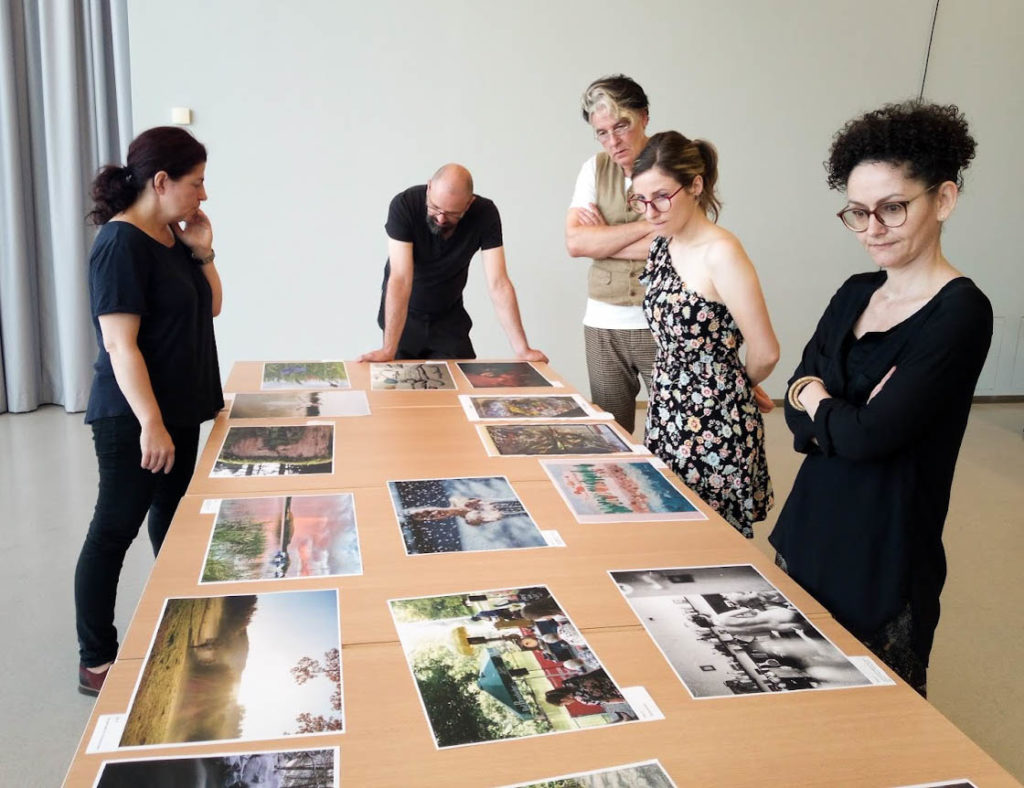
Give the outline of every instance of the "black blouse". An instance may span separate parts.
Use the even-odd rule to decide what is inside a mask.
[[[887,280],[883,271],[853,276],[834,294],[790,382],[804,375],[820,376],[832,397],[820,403],[813,420],[786,404],[786,421],[794,435],[794,449],[807,455],[769,541],[787,562],[790,574],[857,636],[866,640],[909,604],[915,625],[914,649],[926,662],[939,614],[939,598],[947,569],[941,540],[956,459],[960,448],[975,386],[992,339],[991,303],[969,278],[952,279],[921,309],[891,329],[854,338],[852,329],[875,291]],[[867,403],[872,390],[894,365],[897,370],[874,399]]]
[[[115,379],[109,355],[103,343],[98,316],[114,313],[136,314],[141,316],[137,340],[164,424],[189,427],[214,417],[223,405],[212,313],[212,288],[186,245],[177,239],[172,247],[166,247],[129,222],[113,221],[106,223],[97,234],[90,256],[90,300],[98,352],[86,418],[87,424],[101,418],[130,415],[132,411]]]

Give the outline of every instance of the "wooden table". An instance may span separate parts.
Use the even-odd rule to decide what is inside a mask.
[[[347,730],[344,734],[285,738],[252,744],[186,746],[143,751],[148,756],[340,746],[342,785],[405,788],[412,786],[495,786],[657,758],[680,787],[685,786],[895,786],[967,776],[982,788],[1018,784],[959,731],[905,685],[755,697],[692,700],[640,626],[632,627],[588,630],[584,634],[615,680],[623,686],[644,685],[666,718],[660,721],[631,723],[517,740],[436,750],[400,646],[394,642],[345,646],[342,658]],[[142,660],[120,659],[111,671],[65,785],[90,787],[103,760],[143,755],[138,751],[86,755],[83,748],[99,715],[125,712]],[[856,653],[858,644],[829,619],[817,623],[843,649]]]
[[[341,452],[334,473],[326,476],[210,479],[208,475],[228,425],[225,414],[219,416],[187,496],[183,499],[68,774],[67,786],[92,786],[102,760],[340,746],[343,786],[496,786],[658,758],[679,786],[847,785],[890,786],[967,777],[980,786],[1017,785],[1005,771],[902,682],[887,686],[695,700],[690,696],[610,578],[608,570],[752,564],[844,652],[854,657],[868,652],[830,617],[829,613],[691,493],[687,493],[709,517],[703,521],[584,525],[576,522],[536,459],[488,457],[453,396],[437,398],[438,392],[374,392],[403,395],[386,406],[372,399],[373,416],[334,420]],[[85,748],[101,714],[125,713],[166,597],[339,588],[346,733],[233,744],[211,744],[87,754]],[[547,585],[619,686],[644,686],[666,719],[437,751],[390,615],[387,599],[541,585]],[[205,499],[350,491],[354,496],[364,573],[358,576],[283,579],[259,582],[204,584],[198,583],[215,515],[201,512]],[[491,475],[507,476],[540,529],[558,531],[566,546],[489,552],[407,555],[385,481]],[[258,381],[257,362],[238,364],[228,381],[240,391]],[[354,386],[366,375],[360,365],[348,365]]]
[[[635,626],[636,618],[608,574],[608,570],[750,563],[777,586],[788,580],[774,564],[732,528],[723,528],[716,520],[622,524],[578,524],[551,485],[546,482],[524,482],[513,485],[541,530],[557,530],[567,546],[501,551],[407,555],[387,489],[382,486],[348,490],[354,494],[364,574],[360,576],[284,579],[256,582],[198,583],[215,515],[200,513],[203,498],[191,495],[184,497],[119,652],[122,657],[137,658],[145,656],[166,597],[248,593],[282,590],[340,588],[343,645],[391,641],[397,636],[387,607],[387,599],[546,584],[580,628]],[[810,618],[828,615],[822,606],[800,588],[791,584],[791,599]]]
[[[210,478],[210,474],[229,427],[301,425],[304,421],[256,419],[230,420],[223,411],[217,418],[188,490],[189,494],[220,497],[247,492],[277,493],[375,486],[390,480],[502,475],[513,481],[546,480],[547,476],[536,457],[489,457],[474,423],[469,422],[460,408],[432,407],[380,409],[370,416],[314,419],[313,424],[334,424],[334,473],[282,476]],[[632,438],[613,422],[607,422],[624,441],[632,445]]]
[[[370,364],[345,361],[352,390],[365,390],[372,409],[403,407],[460,407],[458,396],[462,394],[489,395],[512,394],[573,394],[580,393],[567,380],[552,369],[548,364],[533,362],[536,369],[555,385],[548,387],[533,387],[509,389],[474,388],[457,366],[458,360],[449,360],[448,364],[456,389],[419,391],[413,390],[370,390]],[[261,391],[263,361],[242,361],[234,365],[224,386],[224,392],[231,393]],[[508,359],[495,361],[514,361]]]

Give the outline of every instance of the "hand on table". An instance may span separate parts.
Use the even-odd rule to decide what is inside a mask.
[[[389,362],[395,360],[395,352],[387,350],[386,348],[380,348],[363,354],[356,359],[357,363],[370,362]]]
[[[547,356],[541,351],[529,347],[517,354],[517,358],[523,361],[530,361],[547,363],[549,360]]]

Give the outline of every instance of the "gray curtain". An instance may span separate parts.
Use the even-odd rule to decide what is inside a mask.
[[[71,412],[85,409],[96,350],[88,303],[87,261],[94,230],[83,219],[91,207],[88,196],[92,178],[101,164],[122,162],[132,135],[126,0],[0,0],[0,411],[29,411],[44,403],[59,403]]]

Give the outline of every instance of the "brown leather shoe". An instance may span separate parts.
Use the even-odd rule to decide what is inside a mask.
[[[79,678],[78,691],[83,694],[94,696],[98,695],[104,683],[109,668],[101,673],[95,673],[80,664],[79,671]]]

